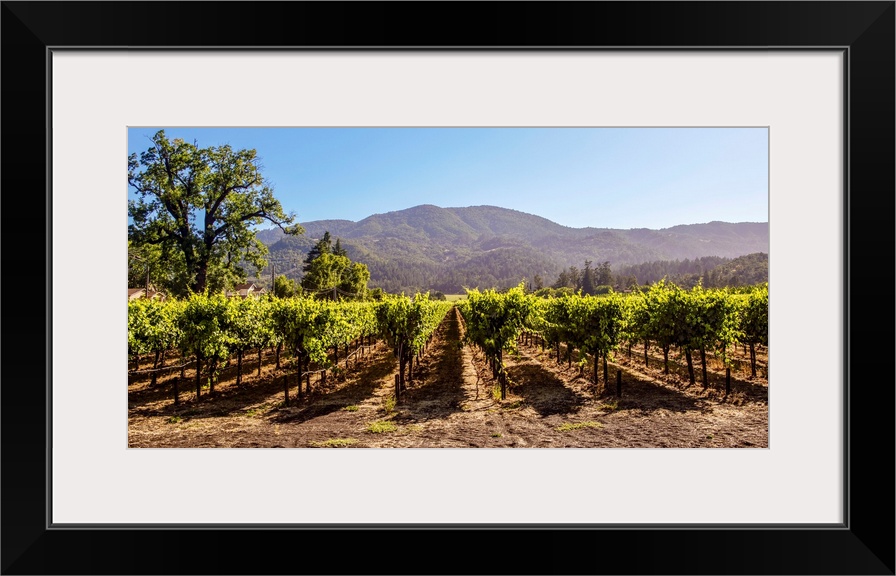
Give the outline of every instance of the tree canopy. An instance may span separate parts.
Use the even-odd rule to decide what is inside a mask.
[[[279,275],[274,279],[273,288],[273,293],[275,297],[282,298],[289,298],[301,295],[302,289],[300,285],[294,280],[288,278],[284,275]]]
[[[329,231],[325,231],[323,237],[315,243],[315,244],[309,251],[304,259],[302,271],[307,274],[311,270],[312,264],[315,260],[323,254],[330,254],[332,250],[332,243]]]
[[[131,222],[128,231],[129,240],[134,247],[157,246],[168,269],[163,276],[169,279],[168,289],[176,294],[184,295],[190,292],[217,291],[247,278],[246,262],[260,269],[266,266],[267,247],[256,238],[254,227],[268,220],[289,235],[304,233],[301,226],[294,224],[295,216],[285,214],[270,185],[263,179],[256,151],[252,149],[235,150],[228,145],[200,148],[181,139],[169,140],[162,129],[151,138],[152,146],[139,155],[131,154],[128,158],[128,184],[136,191],[137,199],[128,202],[128,211]]]
[[[334,248],[329,232],[325,232],[323,236],[308,253],[303,266],[304,275],[301,282],[301,287],[306,291],[333,299],[354,298],[366,298],[367,288],[370,277],[370,272],[365,264],[353,262],[349,259],[338,238]]]

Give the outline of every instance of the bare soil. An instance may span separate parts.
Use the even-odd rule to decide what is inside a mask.
[[[510,385],[503,401],[482,354],[460,344],[463,329],[456,309],[449,312],[414,371],[414,378],[396,406],[391,406],[398,364],[385,342],[358,348],[346,365],[343,349],[338,373],[321,382],[319,374],[311,377],[312,389],[299,396],[295,371],[283,357],[281,370],[275,368],[274,356],[266,350],[259,377],[257,354],[244,356],[242,385],[237,386],[235,361],[223,371],[212,395],[206,387],[197,402],[193,369],[187,369],[179,385],[179,404],[173,404],[174,386],[180,370],[159,377],[154,387],[146,375],[130,377],[128,397],[129,447],[395,447],[400,448],[533,447],[768,447],[767,349],[758,350],[757,378],[750,378],[749,362],[738,362],[732,372],[732,393],[725,395],[725,369],[717,359],[708,358],[709,387],[702,387],[699,354],[694,357],[696,384],[690,386],[684,358],[670,352],[670,375],[663,374],[662,351],[649,350],[649,366],[645,367],[643,346],[635,346],[629,359],[627,349],[620,349],[608,365],[609,387],[605,386],[601,364],[597,386],[591,380],[593,365],[569,365],[561,348],[561,362],[533,341],[520,344],[518,353],[505,356]],[[616,396],[616,371],[622,371],[622,395]],[[284,405],[284,377],[289,384],[290,406]]]

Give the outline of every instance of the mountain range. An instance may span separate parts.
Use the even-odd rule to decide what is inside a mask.
[[[561,271],[571,266],[582,268],[587,260],[596,265],[609,261],[611,268],[661,260],[681,260],[712,256],[731,258],[759,252],[767,253],[769,248],[768,222],[719,222],[681,225],[658,230],[646,229],[574,228],[563,226],[542,217],[510,209],[491,206],[444,208],[432,205],[421,205],[403,210],[372,215],[357,222],[346,220],[322,220],[302,223],[306,233],[289,237],[277,228],[257,232],[257,237],[269,247],[278,274],[300,278],[301,263],[310,248],[328,231],[334,242],[338,238],[352,260],[366,263],[371,273],[370,287],[380,287],[389,292],[436,290],[448,293],[462,293],[464,288],[506,288],[539,275],[548,286]]]

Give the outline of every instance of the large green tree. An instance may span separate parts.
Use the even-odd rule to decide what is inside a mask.
[[[322,238],[314,245],[308,253],[304,262],[303,269],[304,274],[301,283],[302,289],[320,296],[333,299],[356,298],[366,298],[367,287],[370,277],[369,268],[364,264],[351,261],[347,256],[338,237],[334,246],[329,232],[327,230]]]
[[[354,298],[366,298],[367,287],[370,277],[369,270],[365,264],[350,261],[346,256],[340,256],[330,253],[323,253],[312,262],[301,283],[302,288],[309,292],[316,293],[320,296],[333,299]]]
[[[284,275],[279,275],[274,279],[273,290],[274,296],[280,298],[289,298],[301,295],[302,289],[298,282],[288,278]]]
[[[176,293],[201,292],[207,289],[217,291],[229,284],[245,280],[247,273],[243,266],[246,262],[260,269],[266,265],[267,248],[255,235],[254,227],[266,220],[290,235],[305,232],[295,221],[295,216],[285,214],[271,187],[262,177],[256,151],[251,149],[235,150],[228,145],[200,148],[181,139],[169,140],[162,129],[151,138],[152,145],[140,155],[132,154],[128,157],[128,183],[136,192],[137,199],[129,201],[129,239],[134,247],[154,245],[177,257],[169,260],[177,265],[169,274],[175,276]]]
[[[332,243],[330,233],[326,230],[324,235],[309,251],[303,263],[302,271],[307,274],[311,269],[313,262],[323,254],[330,254],[332,251]]]
[[[594,275],[594,271],[591,267],[592,262],[586,259],[584,268],[581,275],[581,283],[580,287],[583,293],[587,295],[593,295],[595,292]]]

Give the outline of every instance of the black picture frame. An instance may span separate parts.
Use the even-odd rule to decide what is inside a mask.
[[[7,281],[0,295],[5,317],[2,326],[2,511],[2,573],[17,574],[529,573],[702,574],[894,574],[894,394],[891,364],[875,359],[878,353],[889,359],[893,349],[894,223],[894,51],[894,2],[628,2],[522,3],[76,2],[2,2],[2,213],[2,265]],[[49,187],[49,53],[54,47],[194,49],[309,47],[337,49],[614,48],[759,50],[773,48],[845,51],[848,69],[844,84],[845,130],[845,348],[818,352],[845,354],[845,523],[841,526],[646,526],[599,528],[432,526],[290,530],[253,527],[56,528],[49,525],[47,502],[49,450],[46,417],[50,285],[70,280],[49,277]],[[707,506],[726,498],[724,474],[707,479]],[[400,487],[374,486],[387,506],[389,498],[401,498]],[[873,329],[883,318],[885,336],[851,340]],[[612,495],[612,485],[583,486]],[[806,290],[823,289],[824,283],[810,279]],[[288,478],[270,488],[288,491]],[[850,363],[854,349],[865,358]],[[72,374],[72,385],[88,385]],[[484,486],[494,478],[470,482]],[[836,270],[819,273],[836,278]]]

